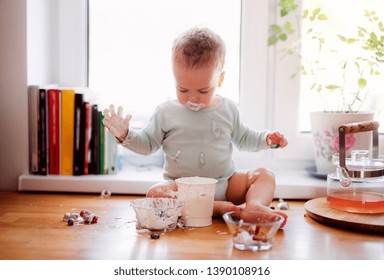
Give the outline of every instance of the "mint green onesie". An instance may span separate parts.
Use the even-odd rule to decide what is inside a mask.
[[[235,171],[234,163],[232,159],[233,144],[240,150],[251,151],[255,152],[268,147],[266,143],[267,131],[257,131],[250,128],[241,122],[237,106],[233,101],[220,96],[220,103],[214,107],[200,110],[195,112],[182,105],[176,100],[166,102],[159,105],[144,128],[138,130],[130,128],[126,139],[121,143],[124,147],[141,154],[150,154],[162,147],[164,154],[164,180],[174,180],[181,177],[197,176],[214,178],[218,180],[216,189],[215,200],[226,200],[226,191],[229,179]]]

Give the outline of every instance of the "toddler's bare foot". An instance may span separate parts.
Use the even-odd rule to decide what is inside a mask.
[[[244,210],[252,211],[269,212],[273,212],[280,215],[284,218],[284,220],[280,227],[280,229],[284,228],[287,222],[288,216],[287,214],[281,211],[272,210],[272,209],[266,206],[262,205],[248,205],[250,206],[246,206]]]
[[[220,216],[220,217],[227,212],[234,211],[240,211],[240,207],[239,207],[235,205],[231,202],[227,201],[215,201],[214,204],[213,212],[213,216]]]
[[[280,227],[280,229],[283,229],[287,222],[288,216],[287,214],[281,211],[276,211],[274,210],[272,211],[280,215],[284,218],[284,220]]]

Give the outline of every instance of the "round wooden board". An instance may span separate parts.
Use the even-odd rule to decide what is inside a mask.
[[[334,226],[346,228],[354,230],[373,232],[384,233],[384,214],[369,214],[351,213],[334,209],[328,206],[327,202],[326,197],[322,197],[307,201],[304,205],[305,210],[310,217],[322,223]]]

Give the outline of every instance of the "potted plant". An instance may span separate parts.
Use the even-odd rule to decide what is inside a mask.
[[[338,136],[337,129],[341,124],[360,121],[373,120],[375,113],[363,111],[373,80],[378,78],[382,70],[384,59],[384,25],[377,15],[375,11],[361,11],[366,20],[366,26],[356,26],[356,32],[353,36],[340,34],[335,35],[334,41],[338,41],[341,45],[340,49],[335,48],[324,35],[328,30],[321,27],[331,20],[321,7],[302,10],[296,0],[279,0],[278,5],[280,12],[279,23],[271,24],[268,42],[269,46],[274,46],[278,44],[283,44],[282,51],[282,56],[293,55],[300,59],[300,68],[293,71],[293,75],[300,73],[304,84],[308,92],[315,93],[317,97],[323,104],[323,112],[311,112],[311,128],[316,148],[316,166],[318,174],[326,174],[331,172],[335,169],[331,162],[332,155],[338,152]],[[353,149],[368,149],[371,142],[370,134],[348,135],[347,142],[347,152]],[[308,50],[312,50],[311,54],[302,55]],[[305,23],[306,29],[301,29],[301,23]],[[307,45],[303,46],[304,41]]]

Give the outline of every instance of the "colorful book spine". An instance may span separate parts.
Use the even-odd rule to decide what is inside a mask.
[[[108,174],[116,174],[117,172],[117,143],[115,138],[111,133],[107,132],[106,133],[108,140]]]
[[[48,158],[49,166],[49,175],[60,175],[60,93],[58,89],[48,89],[48,128],[49,150],[49,154]]]
[[[61,121],[62,119],[61,126],[61,175],[73,175],[73,159],[74,127],[74,107],[75,91],[71,89],[63,89],[62,92]]]
[[[84,118],[85,113],[83,107],[84,100],[83,95],[79,93],[75,93],[74,116],[74,137],[73,142],[74,140],[73,147],[74,147],[73,154],[73,175],[84,175],[84,156],[85,134],[84,125],[85,127]]]
[[[103,121],[104,116],[103,115],[101,112],[97,112],[99,113],[99,121],[100,129],[99,127],[100,135],[100,173],[98,174],[105,174],[105,135],[105,131]]]
[[[38,137],[39,115],[39,86],[28,86],[28,113],[29,119],[28,117],[29,123],[29,174],[39,174],[39,166],[38,143]]]
[[[85,114],[84,118],[85,126],[84,124],[85,129],[84,138],[85,136],[84,143],[84,175],[88,175],[89,173],[90,153],[90,142],[92,130],[91,129],[91,117],[90,106],[89,102],[85,101],[83,107],[84,105],[84,114]]]
[[[109,158],[109,154],[108,156],[109,150],[109,143],[108,130],[103,124],[104,138],[104,159],[103,174],[108,174]]]
[[[91,109],[92,119],[92,136],[90,148],[91,148],[91,163],[89,167],[90,169],[90,174],[100,174],[100,127],[99,122],[100,124],[99,116],[98,105],[94,104]]]
[[[41,175],[48,175],[48,161],[47,157],[48,153],[47,130],[47,97],[45,89],[39,89],[39,116],[38,139],[38,143],[39,165],[39,169],[38,173]]]

